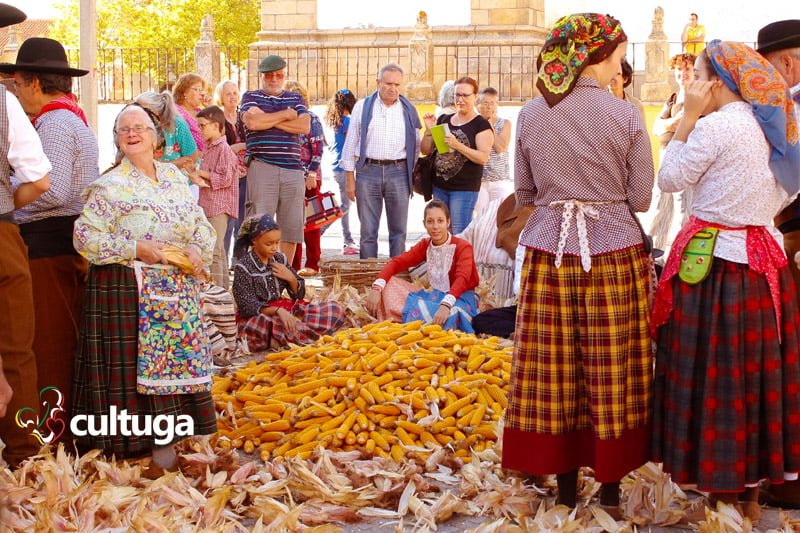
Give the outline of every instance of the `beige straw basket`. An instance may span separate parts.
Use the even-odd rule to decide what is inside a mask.
[[[345,285],[349,285],[359,290],[371,286],[384,266],[390,261],[387,257],[377,259],[321,259],[320,264],[320,275],[326,287],[332,287],[336,290]],[[401,277],[408,280],[407,273],[402,273]]]

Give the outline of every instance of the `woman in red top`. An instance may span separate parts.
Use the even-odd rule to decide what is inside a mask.
[[[448,207],[440,200],[432,200],[426,206],[424,212],[424,224],[430,238],[422,240],[406,252],[393,258],[382,270],[373,285],[367,300],[367,309],[381,319],[389,318],[397,321],[408,322],[419,320],[440,325],[446,329],[457,329],[474,334],[471,321],[478,311],[478,298],[473,289],[478,285],[479,279],[472,248],[468,241],[451,235],[448,230],[451,222]],[[413,284],[395,277],[399,273],[419,265],[422,261],[427,261],[427,273],[432,290],[418,290]]]

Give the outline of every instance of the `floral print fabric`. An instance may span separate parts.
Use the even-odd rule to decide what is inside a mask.
[[[176,394],[191,394],[210,391],[212,362],[208,339],[201,315],[200,298],[200,284],[196,277],[183,274],[175,267],[163,265],[147,265],[138,261],[134,263],[139,292],[138,311],[138,328],[137,392],[141,394],[167,395]]]
[[[135,244],[137,240],[150,240],[173,245],[182,248],[189,244],[196,244],[207,267],[211,264],[216,233],[193,197],[185,177],[173,164],[156,162],[157,180],[153,180],[138,171],[128,159],[124,158],[120,165],[105,174],[85,189],[82,195],[85,202],[83,211],[75,224],[73,243],[77,251],[92,263],[99,265],[116,263],[131,266],[135,256]]]
[[[589,63],[590,59],[603,60],[612,50],[615,43],[625,41],[627,37],[618,21],[611,16],[593,13],[583,13],[564,16],[556,22],[548,36],[537,60],[538,77],[536,85],[550,107],[554,106],[571,92],[581,73]]]

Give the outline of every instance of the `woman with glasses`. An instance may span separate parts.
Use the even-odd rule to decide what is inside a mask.
[[[201,133],[196,119],[196,115],[200,108],[202,108],[206,89],[206,82],[199,75],[192,73],[188,73],[180,76],[172,90],[177,107],[177,110],[181,117],[187,122],[198,149],[201,153],[205,148],[205,142]]]
[[[513,179],[510,174],[510,168],[508,148],[511,136],[511,121],[498,116],[498,92],[493,86],[481,89],[477,100],[479,113],[490,123],[494,132],[494,139],[488,161],[483,169],[482,182],[475,208],[475,212],[480,214],[486,206],[495,200],[501,201],[513,192],[514,186]]]
[[[199,314],[199,291],[196,280],[211,262],[215,238],[213,229],[193,198],[184,175],[172,164],[160,162],[153,156],[163,139],[151,114],[136,104],[125,107],[115,120],[114,139],[118,150],[115,165],[83,191],[84,209],[75,224],[73,245],[90,263],[75,366],[73,415],[112,416],[111,408],[133,415],[178,417],[189,414],[195,436],[216,432],[215,410],[210,393],[210,355],[206,336]],[[76,439],[82,450],[99,448],[118,458],[152,454],[151,473],[175,468],[177,459],[173,444],[178,437],[164,443],[154,435],[88,434]],[[168,254],[175,252],[182,257],[187,274],[174,274],[160,288],[165,292],[146,296],[137,282],[166,269],[147,268],[169,264]],[[172,370],[177,370],[182,379],[176,381]],[[165,373],[153,374],[153,369],[163,369]]]
[[[421,152],[426,155],[434,151],[434,145],[431,129],[434,125],[447,125],[444,139],[449,149],[446,153],[437,153],[434,164],[435,170],[433,181],[433,196],[446,204],[451,215],[452,233],[457,234],[464,230],[471,221],[480,188],[484,165],[488,162],[494,138],[492,127],[488,121],[477,113],[475,107],[478,90],[478,84],[473,78],[463,77],[455,82],[455,104],[457,113],[449,115],[441,115],[438,120],[431,114],[426,114],[424,118],[427,129],[421,142]]]

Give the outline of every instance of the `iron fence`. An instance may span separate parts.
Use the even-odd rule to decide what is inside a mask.
[[[287,60],[289,77],[296,79],[308,88],[310,100],[315,104],[323,103],[338,90],[345,87],[361,98],[374,90],[377,71],[384,63],[395,62],[405,67],[409,65],[409,49],[407,45],[385,46],[358,46],[344,43],[338,46],[313,45],[304,47],[286,46],[252,48],[232,46],[220,48],[220,80],[233,80],[243,92],[257,87],[257,76],[248,74],[248,66],[254,70],[260,59],[270,54],[279,54]],[[481,86],[496,87],[503,102],[523,102],[535,95],[537,45],[521,45],[499,40],[495,42],[482,42],[480,46],[463,44],[433,45],[433,85],[436,90],[446,80],[467,76],[475,78]],[[98,101],[105,103],[119,103],[129,101],[141,92],[169,90],[181,74],[196,71],[194,48],[125,48],[99,49],[97,55]],[[636,73],[633,89],[638,92],[636,85],[645,70],[646,54],[645,42],[629,43],[627,56]],[[670,56],[681,52],[681,42],[669,42]],[[68,50],[70,64],[79,64],[78,50]]]

